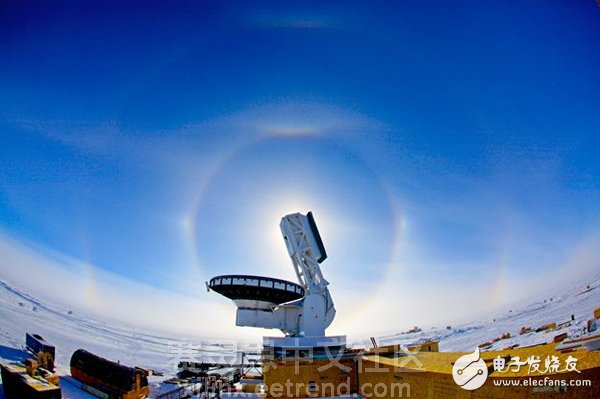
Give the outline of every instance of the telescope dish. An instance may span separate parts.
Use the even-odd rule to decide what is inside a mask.
[[[249,301],[256,301],[269,304],[278,305],[303,298],[305,293],[304,288],[298,284],[291,282],[279,279],[267,277],[244,275],[223,275],[212,278],[209,282],[209,288],[218,293],[240,304]]]
[[[328,287],[328,283],[322,275],[320,264],[328,257],[312,213],[311,211],[306,214],[296,213],[284,216],[281,220],[279,226],[299,284],[274,278],[248,275],[224,275],[215,277],[206,283],[208,290],[212,290],[232,300],[237,307],[236,322],[237,326],[277,329],[281,331],[288,337],[308,338],[325,337],[325,329],[332,323],[336,312]]]

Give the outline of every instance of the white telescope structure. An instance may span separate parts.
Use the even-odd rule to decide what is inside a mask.
[[[310,211],[305,215],[298,213],[290,214],[281,219],[280,228],[299,283],[267,277],[240,275],[226,275],[214,277],[207,283],[208,289],[219,293],[233,300],[237,306],[236,325],[281,330],[287,338],[265,338],[265,345],[284,347],[293,342],[293,346],[345,346],[345,337],[325,337],[325,331],[332,322],[336,313],[333,301],[329,292],[327,280],[323,277],[320,264],[328,257],[312,214]]]

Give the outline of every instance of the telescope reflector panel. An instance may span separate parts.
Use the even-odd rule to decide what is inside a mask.
[[[317,258],[318,263],[322,263],[323,261],[327,259],[327,254],[323,243],[313,215],[311,211],[308,211],[307,217],[310,229],[314,240],[317,247],[319,251],[319,255]]]
[[[300,299],[304,296],[304,288],[295,283],[274,278],[257,276],[243,275],[225,275],[212,278],[209,282],[209,288],[218,293],[226,297],[235,301],[245,300],[271,303],[276,305]]]

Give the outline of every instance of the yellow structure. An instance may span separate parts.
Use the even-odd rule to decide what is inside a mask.
[[[6,399],[38,399],[61,399],[61,392],[58,376],[43,369],[37,368],[37,362],[33,360],[26,360],[25,363],[16,362],[7,364],[0,364],[0,372],[2,379],[2,386]]]
[[[358,352],[346,352],[342,358],[330,360],[326,359],[318,359],[311,357],[303,357],[280,359],[275,359],[268,357],[263,357],[263,371],[266,397],[283,398],[291,397],[298,398],[339,396],[358,392],[358,360],[362,354]]]
[[[453,364],[466,353],[438,352],[437,345],[424,346],[417,354],[408,354],[397,345],[393,345],[361,351],[346,352],[343,358],[331,361],[322,359],[302,358],[279,360],[264,360],[264,376],[266,396],[275,398],[290,397],[298,398],[339,396],[349,393],[358,394],[366,398],[384,399],[405,397],[429,399],[481,398],[492,399],[526,398],[539,399],[585,398],[594,399],[600,398],[600,351],[589,352],[584,349],[556,350],[557,344],[551,343],[531,347],[497,351],[482,352],[481,357],[488,367],[488,378],[482,387],[472,391],[464,390],[455,383],[452,374]],[[517,358],[524,362],[531,357],[540,360],[540,368],[531,370],[526,364],[517,371],[513,368],[506,372],[494,371],[493,360],[499,357],[506,360]],[[570,357],[576,359],[576,370],[569,371],[557,370],[546,372],[545,359],[552,359],[564,366]],[[580,386],[589,380],[590,385]],[[339,390],[336,385],[343,384]]]
[[[439,352],[439,342],[435,341],[428,341],[422,343],[405,345],[406,351],[411,352]],[[402,352],[402,345],[398,344],[389,345],[366,349],[366,354],[376,355],[391,354],[398,353]]]
[[[536,329],[536,332],[547,331],[551,330],[555,330],[557,328],[557,324],[558,323],[554,322],[542,326]]]
[[[260,393],[264,391],[264,382],[262,376],[259,375],[245,374],[236,385],[236,387],[239,391],[247,393]]]
[[[363,357],[359,380],[363,391],[359,392],[366,397],[390,398],[399,396],[392,396],[394,384],[407,384],[411,398],[552,398],[600,398],[600,352],[588,352],[584,350],[562,352],[555,350],[556,344],[547,344],[527,348],[498,351],[482,352],[481,357],[488,366],[488,379],[482,387],[473,391],[465,391],[455,383],[452,376],[452,365],[463,353],[440,352],[436,353],[421,352],[412,359],[408,357],[389,358],[371,355]],[[496,385],[493,380],[529,380],[530,378],[537,380],[548,378],[554,380],[591,380],[591,386],[585,387],[514,386]],[[524,361],[531,356],[538,357],[541,361],[541,371],[530,371],[527,366],[521,368],[517,373],[512,368],[510,372],[505,373],[495,372],[492,363],[496,357],[507,359],[518,357]],[[544,358],[556,356],[563,365],[569,356],[577,358],[577,371],[567,372],[544,373]],[[383,383],[389,395],[377,396],[385,390],[381,384],[378,392],[365,389]]]

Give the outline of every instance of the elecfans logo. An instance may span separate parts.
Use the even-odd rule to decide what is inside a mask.
[[[455,363],[452,370],[452,373],[455,383],[465,390],[473,390],[477,389],[483,385],[487,379],[488,375],[488,370],[484,360],[480,358],[479,347],[473,353],[467,354],[459,358]]]

